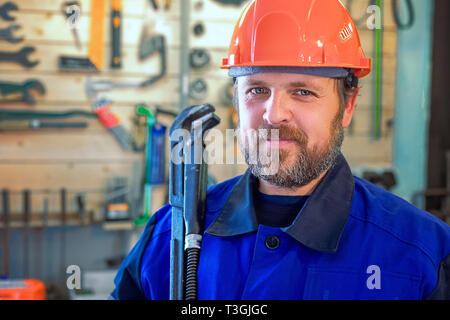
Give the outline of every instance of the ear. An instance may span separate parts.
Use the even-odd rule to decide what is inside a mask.
[[[352,97],[348,99],[346,103],[342,121],[342,126],[343,128],[347,128],[350,124],[352,119],[353,114],[355,110],[356,103],[357,97],[359,93],[360,88],[358,86],[354,91]]]

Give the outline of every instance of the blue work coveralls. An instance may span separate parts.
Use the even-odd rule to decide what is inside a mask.
[[[256,178],[248,171],[244,174],[208,188],[206,208],[206,220],[198,272],[198,299],[207,299],[403,299],[450,299],[450,227],[432,215],[415,207],[398,197],[364,180],[353,176],[345,158],[340,153],[335,164],[327,173],[310,196],[291,225],[287,227],[277,228],[258,224],[253,203],[253,191],[257,184]],[[171,220],[171,206],[167,204],[155,213],[146,226],[139,240],[123,262],[115,279],[116,289],[110,294],[113,299],[169,299],[169,279]]]

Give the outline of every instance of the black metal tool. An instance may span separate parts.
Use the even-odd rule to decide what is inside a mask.
[[[60,250],[61,248],[60,254],[61,272],[64,277],[66,274],[66,231],[67,209],[67,191],[64,187],[60,190],[61,220],[61,229]]]
[[[3,256],[5,277],[11,277],[10,270],[9,247],[9,226],[10,204],[10,193],[8,189],[3,189],[2,192],[2,196],[3,216],[4,238],[3,244],[4,244]]]
[[[99,70],[95,64],[93,64],[90,58],[86,58],[66,56],[62,56],[58,57],[58,66],[60,70],[65,71],[98,72]]]
[[[24,279],[29,278],[29,234],[30,230],[31,210],[31,190],[24,190],[22,195],[23,199],[23,213],[24,215],[23,220],[24,242],[24,258],[23,262],[24,272]]]
[[[13,31],[20,29],[20,25],[14,24],[11,25],[5,28],[0,29],[0,39],[3,40],[4,40],[10,43],[18,43],[24,40],[24,38],[22,37],[15,37],[13,33],[15,32]]]
[[[33,261],[33,267],[32,269],[34,274],[33,276],[39,279],[43,278],[42,266],[44,261],[45,243],[43,239],[45,232],[45,228],[47,225],[49,207],[48,198],[44,196],[42,211],[40,217],[40,225],[33,228],[33,234],[34,238],[32,243],[35,243],[35,248],[32,252],[32,256],[34,256]]]
[[[148,27],[144,26],[142,29],[139,43],[138,52],[138,57],[140,61],[142,61],[146,59],[161,47],[163,46],[164,36],[160,35],[153,35],[149,34]]]
[[[8,21],[15,21],[16,18],[10,15],[9,12],[12,11],[16,11],[18,10],[18,6],[15,3],[11,2],[5,2],[4,4],[0,6],[0,16],[3,20]]]
[[[22,83],[10,82],[0,82],[0,103],[23,102],[29,105],[34,105],[36,102],[31,92],[32,91],[36,91],[40,94],[45,94],[46,90],[44,86],[41,81],[34,79],[29,79]]]
[[[185,157],[184,150],[189,148],[191,156],[198,157],[199,153],[198,142],[200,140],[200,152],[202,152],[203,144],[203,131],[217,124],[219,120],[214,114],[215,108],[207,103],[190,107],[183,110],[174,121],[170,129],[171,145],[170,175],[169,188],[169,201],[172,207],[172,228],[170,250],[170,300],[180,300],[196,297],[196,277],[199,248],[201,242],[202,214],[204,207],[201,201],[204,197],[206,191],[200,190],[204,187],[206,164],[202,161],[200,165],[194,163],[185,166],[185,159],[192,159],[192,157]],[[191,133],[189,137],[174,136],[180,128]],[[188,264],[185,264],[185,249],[189,260],[189,273],[185,274],[185,269]],[[200,199],[193,203],[189,199]],[[203,121],[196,122],[199,118]],[[185,288],[189,290],[185,294]],[[198,130],[200,123],[200,133]]]
[[[121,8],[122,0],[113,0],[111,3],[111,38],[112,36],[111,42],[112,42],[111,68],[116,69],[121,68],[121,27],[122,23],[121,14]]]
[[[49,208],[49,199],[50,198],[46,197],[43,202],[43,208],[42,219],[42,223],[43,227],[44,227],[48,226]]]
[[[152,76],[148,79],[140,83],[140,87],[145,87],[149,86],[153,84],[157,81],[165,76],[167,71],[167,65],[166,48],[166,44],[165,37],[163,36],[158,36],[157,39],[160,39],[159,40],[154,52],[159,52],[160,60],[160,72],[157,74]]]
[[[86,207],[86,195],[83,193],[81,193],[76,195],[77,212],[78,212],[80,223],[82,225],[84,225],[85,221]]]
[[[0,121],[0,131],[21,131],[25,130],[48,129],[76,129],[85,128],[89,125],[85,122],[62,122],[46,121],[42,121],[38,119],[33,119],[31,120],[16,120]]]
[[[184,177],[185,183],[184,206],[185,234],[185,243],[184,248],[187,257],[186,262],[186,300],[197,300],[197,276],[202,238],[204,230],[206,201],[207,173],[207,165],[203,157],[205,147],[203,141],[205,132],[220,123],[220,119],[213,112],[205,115],[191,124],[190,140],[187,146],[184,147],[190,150],[186,152]]]
[[[29,55],[33,53],[35,51],[35,47],[27,46],[26,46],[17,51],[11,52],[0,51],[0,62],[12,62],[17,63],[21,65],[26,68],[32,68],[36,66],[39,62],[40,61],[33,61],[29,60]]]
[[[143,60],[157,52],[159,52],[160,60],[160,71],[159,73],[140,83],[140,87],[145,87],[151,85],[160,79],[164,77],[167,71],[166,43],[165,35],[158,35],[149,37],[146,32],[146,29],[144,29],[141,38],[139,48],[139,59]]]
[[[62,112],[48,111],[23,110],[0,109],[0,121],[5,120],[9,120],[42,119],[63,118],[72,117],[76,117],[97,118],[97,114],[92,112],[88,112],[83,110],[70,110]]]
[[[193,30],[194,35],[198,37],[202,36],[205,32],[205,27],[203,23],[201,22],[199,22],[194,25],[192,30]]]

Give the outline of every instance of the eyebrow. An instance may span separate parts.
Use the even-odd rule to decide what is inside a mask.
[[[291,82],[283,86],[285,88],[305,87],[309,87],[318,90],[321,88],[311,82],[298,81],[296,82]],[[244,83],[247,86],[269,86],[269,84],[261,80],[249,80]]]

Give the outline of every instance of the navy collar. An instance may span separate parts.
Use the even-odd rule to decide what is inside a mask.
[[[344,156],[340,153],[334,165],[319,183],[291,225],[281,229],[298,241],[311,249],[323,252],[336,252],[343,231],[351,208],[355,181]],[[257,186],[257,180],[248,169],[236,184],[221,211],[206,231],[207,234],[224,237],[238,235],[257,231],[258,225],[253,203],[253,191]]]

